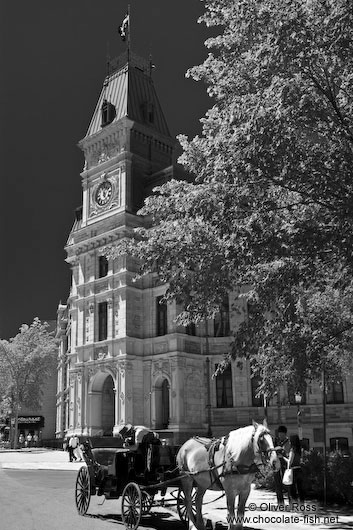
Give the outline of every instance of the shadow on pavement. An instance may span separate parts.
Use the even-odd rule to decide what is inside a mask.
[[[168,530],[169,527],[172,530],[185,530],[185,526],[179,521],[174,518],[170,513],[164,512],[159,512],[155,514],[153,512],[141,518],[141,521],[138,528],[152,527],[158,530]],[[97,519],[108,522],[117,523],[124,525],[121,515],[115,514],[93,514],[87,513],[84,517],[88,518]]]

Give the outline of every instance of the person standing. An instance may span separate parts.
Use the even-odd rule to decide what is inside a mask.
[[[281,467],[278,471],[274,472],[274,482],[278,505],[284,507],[284,491],[286,488],[282,482],[284,472],[287,467],[287,462],[286,458],[288,458],[290,449],[290,444],[289,440],[287,436],[287,427],[284,425],[280,425],[277,432],[277,436],[274,443],[275,449],[280,460]]]
[[[75,434],[74,437],[75,442],[74,455],[76,459],[77,460],[81,461],[83,460],[83,456],[82,451],[80,447],[80,443],[79,438],[77,434]]]
[[[27,447],[31,447],[32,443],[32,436],[30,432],[29,432],[26,438],[27,443]]]
[[[293,469],[293,483],[289,486],[289,490],[290,502],[299,500],[302,505],[304,501],[303,474],[301,464],[301,445],[300,441],[299,436],[295,434],[296,435],[291,435],[289,440],[290,444],[289,457],[284,459],[287,463],[287,467]]]
[[[75,457],[74,451],[76,447],[76,441],[74,438],[74,436],[71,436],[68,443],[69,461],[72,462],[77,460],[76,455]]]
[[[23,448],[25,440],[24,435],[21,433],[19,436],[19,445],[21,449]]]

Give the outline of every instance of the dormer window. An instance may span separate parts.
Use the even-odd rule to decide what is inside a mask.
[[[116,111],[115,106],[111,103],[104,99],[101,109],[102,119],[101,126],[104,127],[111,123],[114,119],[116,116]]]

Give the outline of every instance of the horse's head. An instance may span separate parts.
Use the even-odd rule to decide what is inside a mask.
[[[261,458],[262,463],[269,462],[271,466],[274,471],[278,471],[280,468],[280,462],[276,451],[274,447],[272,438],[269,430],[267,427],[267,425],[259,424],[253,421],[253,425],[255,429],[253,439],[254,453]]]

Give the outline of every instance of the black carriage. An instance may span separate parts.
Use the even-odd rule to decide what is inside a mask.
[[[130,530],[134,530],[138,528],[142,516],[148,514],[153,504],[155,495],[159,492],[162,496],[161,505],[168,486],[176,486],[178,491],[175,497],[177,510],[182,521],[187,525],[188,521],[185,505],[184,495],[179,486],[179,474],[176,464],[177,447],[164,444],[152,436],[146,436],[141,444],[126,447],[126,441],[118,437],[89,438],[81,445],[86,465],[80,468],[76,479],[75,500],[79,515],[85,515],[89,507],[91,496],[96,495],[103,496],[107,499],[117,499],[121,497],[121,516],[126,528]]]

